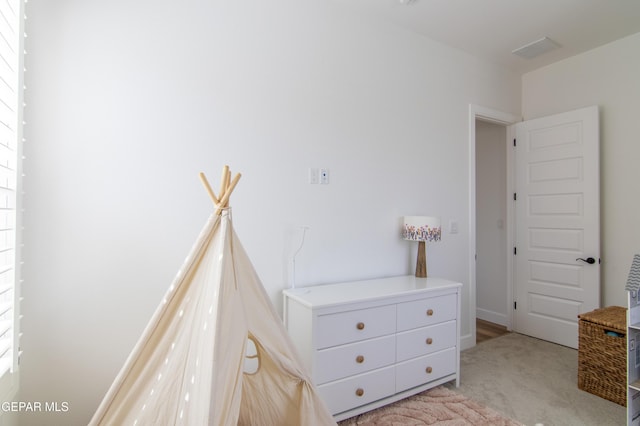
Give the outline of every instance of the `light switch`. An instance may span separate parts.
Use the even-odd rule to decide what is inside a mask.
[[[454,220],[450,220],[449,223],[449,233],[452,234],[457,234],[458,232],[458,222]]]
[[[309,168],[308,173],[308,178],[309,184],[318,184],[319,182],[319,172],[317,168]]]

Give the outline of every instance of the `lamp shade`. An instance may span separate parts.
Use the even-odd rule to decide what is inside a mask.
[[[404,216],[403,223],[402,235],[405,240],[418,241],[441,241],[441,222],[439,217],[419,216]]]

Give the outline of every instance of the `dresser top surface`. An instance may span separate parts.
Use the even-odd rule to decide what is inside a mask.
[[[315,307],[331,305],[398,296],[417,293],[427,293],[438,290],[453,289],[460,287],[461,283],[445,279],[432,277],[424,278],[418,278],[412,275],[400,276],[329,284],[288,289],[284,291],[285,295],[309,307]]]

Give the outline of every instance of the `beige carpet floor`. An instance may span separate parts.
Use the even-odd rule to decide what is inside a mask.
[[[511,333],[484,342],[461,353],[461,385],[456,389],[453,382],[371,412],[340,422],[339,426],[374,425],[380,426],[421,425],[512,425],[523,424],[529,426],[616,426],[626,424],[626,408],[577,388],[577,351],[569,348],[515,333]]]
[[[478,426],[518,426],[522,424],[505,417],[496,411],[474,401],[456,392],[440,386],[389,405],[338,423],[341,426],[387,426],[414,425],[465,426],[469,425]]]
[[[515,333],[512,333],[481,343],[470,349],[461,352],[461,374],[460,387],[456,388],[450,384],[446,386],[511,418],[530,426],[541,424],[545,426],[617,426],[626,424],[626,408],[622,406],[579,389],[577,385],[578,365],[578,355],[577,350]]]

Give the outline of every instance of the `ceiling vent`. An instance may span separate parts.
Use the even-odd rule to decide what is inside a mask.
[[[546,37],[540,39],[513,50],[512,54],[528,59],[531,59],[538,56],[560,47],[560,45]]]

